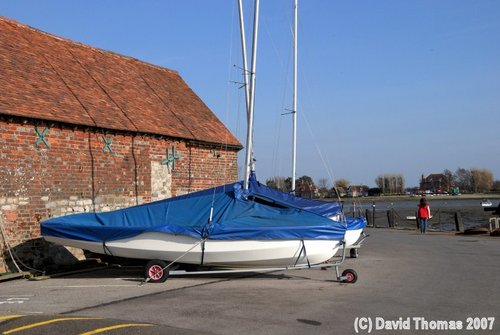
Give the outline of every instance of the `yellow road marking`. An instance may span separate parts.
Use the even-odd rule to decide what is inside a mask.
[[[53,319],[45,321],[27,325],[17,328],[5,331],[1,334],[6,335],[17,332],[42,326],[53,323],[66,321],[83,320],[95,320],[99,318],[93,318],[77,317],[75,318],[63,318]]]
[[[117,325],[103,328],[96,329],[92,331],[86,332],[79,335],[92,335],[105,332],[111,330],[129,327],[141,327],[154,326],[151,324],[119,324],[121,325]]]
[[[23,315],[8,315],[4,316],[0,316],[0,321],[3,320],[7,320],[17,318],[25,316]]]

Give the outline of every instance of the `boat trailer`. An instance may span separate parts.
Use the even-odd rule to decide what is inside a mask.
[[[265,268],[220,268],[205,270],[195,270],[191,271],[183,270],[177,270],[181,259],[203,241],[195,245],[174,261],[168,262],[161,260],[150,260],[145,267],[145,278],[138,286],[142,286],[149,282],[156,283],[163,283],[171,276],[207,275],[216,274],[249,273],[264,273],[300,269],[308,269],[319,268],[324,271],[330,268],[335,268],[336,281],[343,283],[355,283],[359,277],[354,269],[345,269],[341,274],[339,268],[344,262],[346,258],[347,250],[351,249],[351,258],[352,256],[352,250],[357,250],[368,235],[364,235],[356,244],[348,249],[344,241],[341,241],[342,247],[342,253],[338,256],[334,256],[326,262],[318,264],[314,264],[292,265],[283,267]],[[307,257],[304,244],[297,258],[297,262],[303,254]]]
[[[356,243],[347,248],[349,251],[350,258],[358,258],[359,254],[358,249],[361,248],[362,245],[365,239],[369,237],[370,236],[363,231],[362,234]]]

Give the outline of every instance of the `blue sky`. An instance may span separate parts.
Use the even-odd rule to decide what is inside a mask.
[[[500,179],[500,0],[383,0],[375,1],[299,0],[298,176],[309,175],[315,180],[345,178],[354,184],[363,183],[374,187],[376,176],[386,173],[404,175],[408,186],[416,186],[420,175],[464,168],[486,168],[493,172],[495,179]],[[243,92],[235,82],[241,81],[241,55],[236,0],[133,1],[129,0],[46,1],[0,0],[0,14],[42,30],[80,42],[136,58],[178,71],[190,86],[240,140],[245,143],[245,116]],[[290,176],[291,115],[281,115],[292,107],[292,0],[261,0],[261,15],[257,65],[255,144],[258,178],[264,182],[269,176]],[[250,29],[252,1],[246,0],[246,24]]]

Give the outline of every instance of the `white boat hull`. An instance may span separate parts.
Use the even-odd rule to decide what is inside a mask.
[[[352,247],[357,243],[360,238],[363,231],[362,227],[361,229],[350,230],[346,230],[345,236],[345,240],[346,248],[348,249]]]
[[[75,247],[101,254],[111,254],[117,257],[151,260],[155,259],[171,261],[181,258],[176,262],[200,265],[203,257],[203,265],[210,266],[238,268],[245,267],[284,267],[296,265],[318,264],[327,261],[335,255],[340,246],[340,241],[336,240],[277,240],[205,240],[203,253],[200,240],[186,236],[149,232],[130,238],[106,242],[105,247],[102,243],[77,240],[72,240],[49,236],[44,236],[47,241],[67,246]],[[305,254],[303,249],[305,245]]]
[[[347,229],[345,233],[344,242],[345,240],[346,248],[348,249],[354,246],[359,240],[363,232],[363,228],[359,228],[361,229]],[[329,217],[332,221],[340,222],[342,220],[342,216],[339,214]]]

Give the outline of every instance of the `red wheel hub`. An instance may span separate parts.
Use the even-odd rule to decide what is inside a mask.
[[[148,273],[149,277],[153,280],[158,280],[162,278],[164,272],[163,268],[159,265],[153,265],[149,268]]]

